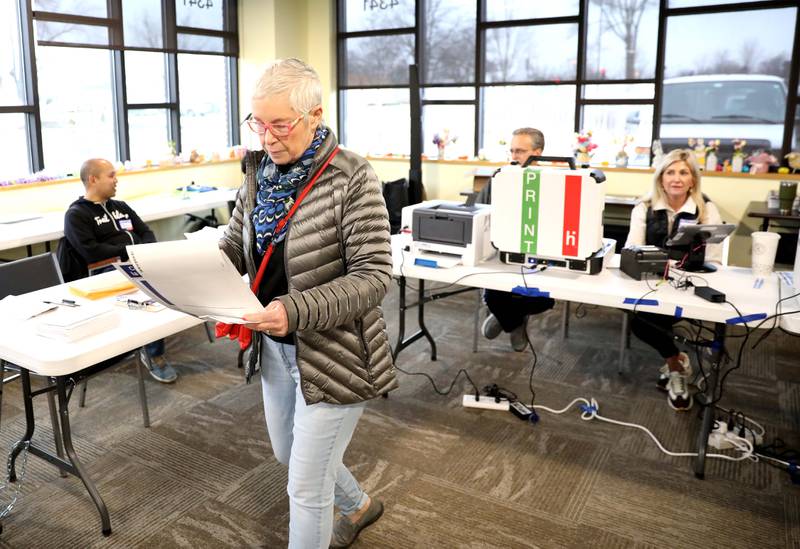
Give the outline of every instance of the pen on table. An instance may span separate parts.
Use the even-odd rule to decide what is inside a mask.
[[[50,304],[58,306],[76,307],[80,306],[73,300],[63,299],[59,302],[56,302],[44,300],[43,303],[48,304]]]

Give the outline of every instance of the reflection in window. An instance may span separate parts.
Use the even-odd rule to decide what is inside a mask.
[[[485,65],[487,82],[543,81],[572,80],[576,78],[577,56],[577,24],[555,24],[525,27],[490,28],[485,31]]]
[[[588,105],[583,107],[581,127],[592,132],[592,141],[598,146],[591,160],[595,164],[605,162],[614,165],[626,162],[628,166],[650,166],[650,148],[652,136],[652,123],[653,109],[652,105]],[[624,151],[624,162],[620,155],[620,151]]]
[[[163,37],[161,7],[161,0],[123,0],[123,25],[125,46],[134,47],[161,48],[163,44]]]
[[[25,115],[20,113],[0,114],[0,148],[3,152],[3,160],[0,164],[0,180],[15,179],[30,172],[27,133],[25,122]]]
[[[168,134],[168,111],[164,109],[130,109],[128,113],[128,119],[130,142],[130,156],[134,164],[144,164],[147,160],[158,163],[169,154],[170,150]]]
[[[44,163],[48,170],[75,173],[85,159],[95,157],[107,158],[112,161],[117,160],[115,124],[112,95],[111,56],[109,50],[54,47],[38,47],[36,53],[44,155]]]
[[[482,94],[484,109],[483,117],[484,137],[482,146],[487,157],[496,160],[504,160],[508,158],[508,148],[513,130],[522,127],[535,127],[545,134],[545,155],[562,156],[572,156],[573,126],[575,103],[575,85],[555,85],[550,86],[495,86],[484,88]]]
[[[345,32],[352,32],[372,30],[379,30],[410,27],[415,26],[415,0],[346,0],[342,5],[344,26],[341,30]]]
[[[19,23],[16,0],[0,2],[0,105],[8,106],[25,104],[24,75],[20,44]]]
[[[449,159],[464,158],[472,158],[474,149],[474,126],[475,108],[471,105],[431,105],[423,107],[423,153],[430,158],[438,158],[438,146],[434,142],[435,134],[443,138],[446,134],[451,143],[447,144],[445,150],[445,158]]]
[[[439,0],[425,3],[425,47],[426,57],[424,82],[429,83],[466,83],[475,81],[475,29],[476,9],[475,0]]]
[[[408,84],[408,65],[414,63],[414,36],[411,34],[405,35],[380,36],[353,38],[345,40],[347,60],[346,66],[347,86],[370,86]]]
[[[180,124],[182,152],[195,149],[202,153],[222,150],[228,146],[230,139],[228,134],[229,90],[227,84],[226,57],[195,54],[178,54],[178,72],[180,107]]]
[[[567,16],[577,16],[579,9],[579,0],[562,0],[549,2],[525,0],[486,0],[486,21],[492,21],[513,20],[539,18]]]
[[[202,0],[174,0],[176,9],[176,22],[178,26],[192,27],[216,30],[222,30],[224,26],[223,7],[224,1]]]
[[[344,124],[344,132],[340,138],[345,146],[363,155],[374,154],[410,154],[410,132],[409,89],[361,89],[359,90],[343,90],[343,107],[341,119]]]
[[[36,20],[36,37],[38,41],[49,42],[103,45],[109,45],[109,36],[108,27],[102,26],[84,25]]]
[[[107,17],[107,0],[33,0],[33,9],[46,12],[63,13],[97,17]]]
[[[654,78],[657,41],[659,1],[655,0],[622,1],[618,0],[590,0],[589,6],[586,57],[586,79],[621,79]]]
[[[125,51],[125,66],[127,98],[127,104],[158,103],[167,102],[166,63],[165,54],[157,52]]]

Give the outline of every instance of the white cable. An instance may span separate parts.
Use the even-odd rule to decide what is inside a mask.
[[[754,453],[754,455],[761,459],[766,459],[775,462],[784,466],[788,468],[790,466],[789,462],[784,461],[773,457],[757,453]]]
[[[643,431],[648,434],[662,452],[668,455],[676,457],[695,457],[700,454],[693,452],[673,452],[666,449],[652,432],[645,426],[604,417],[598,414],[599,404],[594,398],[588,399],[580,397],[570,402],[567,406],[559,410],[540,405],[534,405],[534,409],[543,410],[555,414],[562,414],[571,408],[575,403],[580,402],[586,405],[589,409],[582,410],[581,419],[587,421],[594,419],[622,426],[635,428]],[[742,452],[742,456],[736,457],[714,453],[706,454],[706,458],[716,458],[731,461],[742,461],[748,458],[757,462],[758,458],[753,453],[753,447],[749,440],[735,435],[729,435],[729,440],[734,445],[736,450]]]

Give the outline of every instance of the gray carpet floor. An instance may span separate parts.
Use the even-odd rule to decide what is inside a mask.
[[[368,491],[386,503],[385,517],[363,532],[354,547],[420,548],[559,547],[716,547],[735,548],[800,547],[800,485],[793,485],[786,473],[763,463],[708,460],[705,481],[693,477],[690,458],[665,456],[642,431],[595,421],[583,421],[575,408],[559,416],[543,412],[537,425],[523,422],[506,412],[462,408],[461,397],[471,388],[460,376],[449,395],[437,395],[425,377],[398,373],[402,388],[369,404],[346,455],[346,462]],[[225,340],[209,344],[201,327],[167,338],[167,354],[178,366],[180,377],[172,386],[147,380],[152,427],[143,429],[133,361],[91,379],[85,409],[73,398],[71,416],[76,448],[110,510],[113,535],[102,537],[98,515],[82,484],[75,478],[61,478],[51,465],[30,456],[16,506],[2,524],[1,547],[283,547],[287,539],[288,505],[285,491],[286,471],[273,459],[265,430],[259,384],[245,385],[235,365],[235,345]],[[582,308],[573,312],[569,339],[560,339],[560,303],[555,310],[530,320],[529,335],[539,357],[533,378],[537,404],[561,409],[576,397],[597,398],[602,416],[647,425],[670,451],[691,451],[699,422],[697,412],[675,414],[655,386],[658,355],[634,339],[623,374],[617,372],[620,311]],[[419,341],[401,353],[397,365],[406,371],[428,373],[443,391],[462,367],[480,387],[494,382],[528,401],[532,353],[513,353],[504,334],[492,341],[481,339],[477,353],[471,352],[475,292],[429,304],[426,321],[438,344],[438,360],[432,363],[426,341]],[[747,350],[742,368],[729,377],[721,404],[741,411],[764,425],[768,442],[778,437],[794,448],[800,448],[800,340],[775,332],[754,351]],[[24,430],[19,381],[4,386],[0,446],[7,450]],[[46,401],[36,405],[38,443],[53,446]],[[397,332],[397,289],[395,284],[384,305],[393,342]],[[13,483],[0,493],[5,506],[18,486]]]

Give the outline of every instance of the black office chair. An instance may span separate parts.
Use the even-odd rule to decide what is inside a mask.
[[[57,260],[53,252],[39,255],[6,263],[0,263],[0,300],[10,295],[20,295],[45,288],[61,284],[63,280]],[[47,391],[47,397],[57,454],[63,457],[63,450],[61,442],[58,415],[56,409],[53,391]],[[0,411],[2,407],[2,386],[20,377],[19,367],[0,359],[0,377],[3,381],[0,385]],[[16,372],[5,378],[5,371]]]

